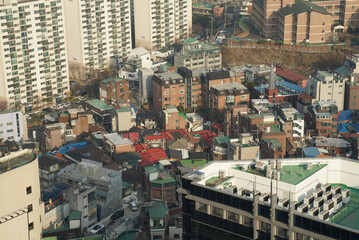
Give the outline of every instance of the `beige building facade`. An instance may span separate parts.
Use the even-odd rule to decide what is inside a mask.
[[[4,157],[0,158],[0,192],[1,196],[0,201],[0,227],[1,239],[31,239],[40,240],[42,237],[42,229],[41,218],[44,214],[44,206],[40,199],[40,185],[39,178],[38,157],[29,149],[23,150]]]

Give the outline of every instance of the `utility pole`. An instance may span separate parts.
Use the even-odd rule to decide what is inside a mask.
[[[213,36],[213,23],[214,19],[212,15],[211,20],[211,39]]]

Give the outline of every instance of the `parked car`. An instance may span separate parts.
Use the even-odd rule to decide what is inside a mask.
[[[99,233],[103,228],[104,230],[104,225],[97,225],[93,227],[89,232],[94,233],[94,234]]]
[[[137,211],[138,208],[135,202],[130,202],[130,206],[132,211]]]
[[[124,209],[121,208],[121,209],[115,212],[110,218],[110,219],[114,221],[124,216]]]

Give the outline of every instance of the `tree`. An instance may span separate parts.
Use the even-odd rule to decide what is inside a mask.
[[[68,65],[69,65],[69,77],[73,79],[81,80],[85,80],[85,67],[81,64],[76,62],[72,62],[70,61]]]

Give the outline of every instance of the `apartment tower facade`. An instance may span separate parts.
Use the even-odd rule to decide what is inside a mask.
[[[6,107],[14,107],[22,105],[33,106],[37,106],[52,102],[61,97],[69,91],[69,84],[66,47],[65,42],[65,31],[62,5],[60,0],[21,1],[11,0],[0,0],[0,23],[1,27],[0,36],[0,102]]]
[[[179,40],[188,38],[192,28],[192,0],[134,0],[134,15],[135,37],[135,47],[143,47],[149,50],[156,50],[172,44]]]
[[[67,43],[70,71],[72,77],[81,79],[85,77],[85,73],[95,69],[102,69],[110,64],[110,57],[117,57],[121,63],[127,57],[131,50],[131,29],[130,0],[98,0],[94,1],[84,0],[79,1],[65,0],[64,5],[66,22],[67,38]]]

